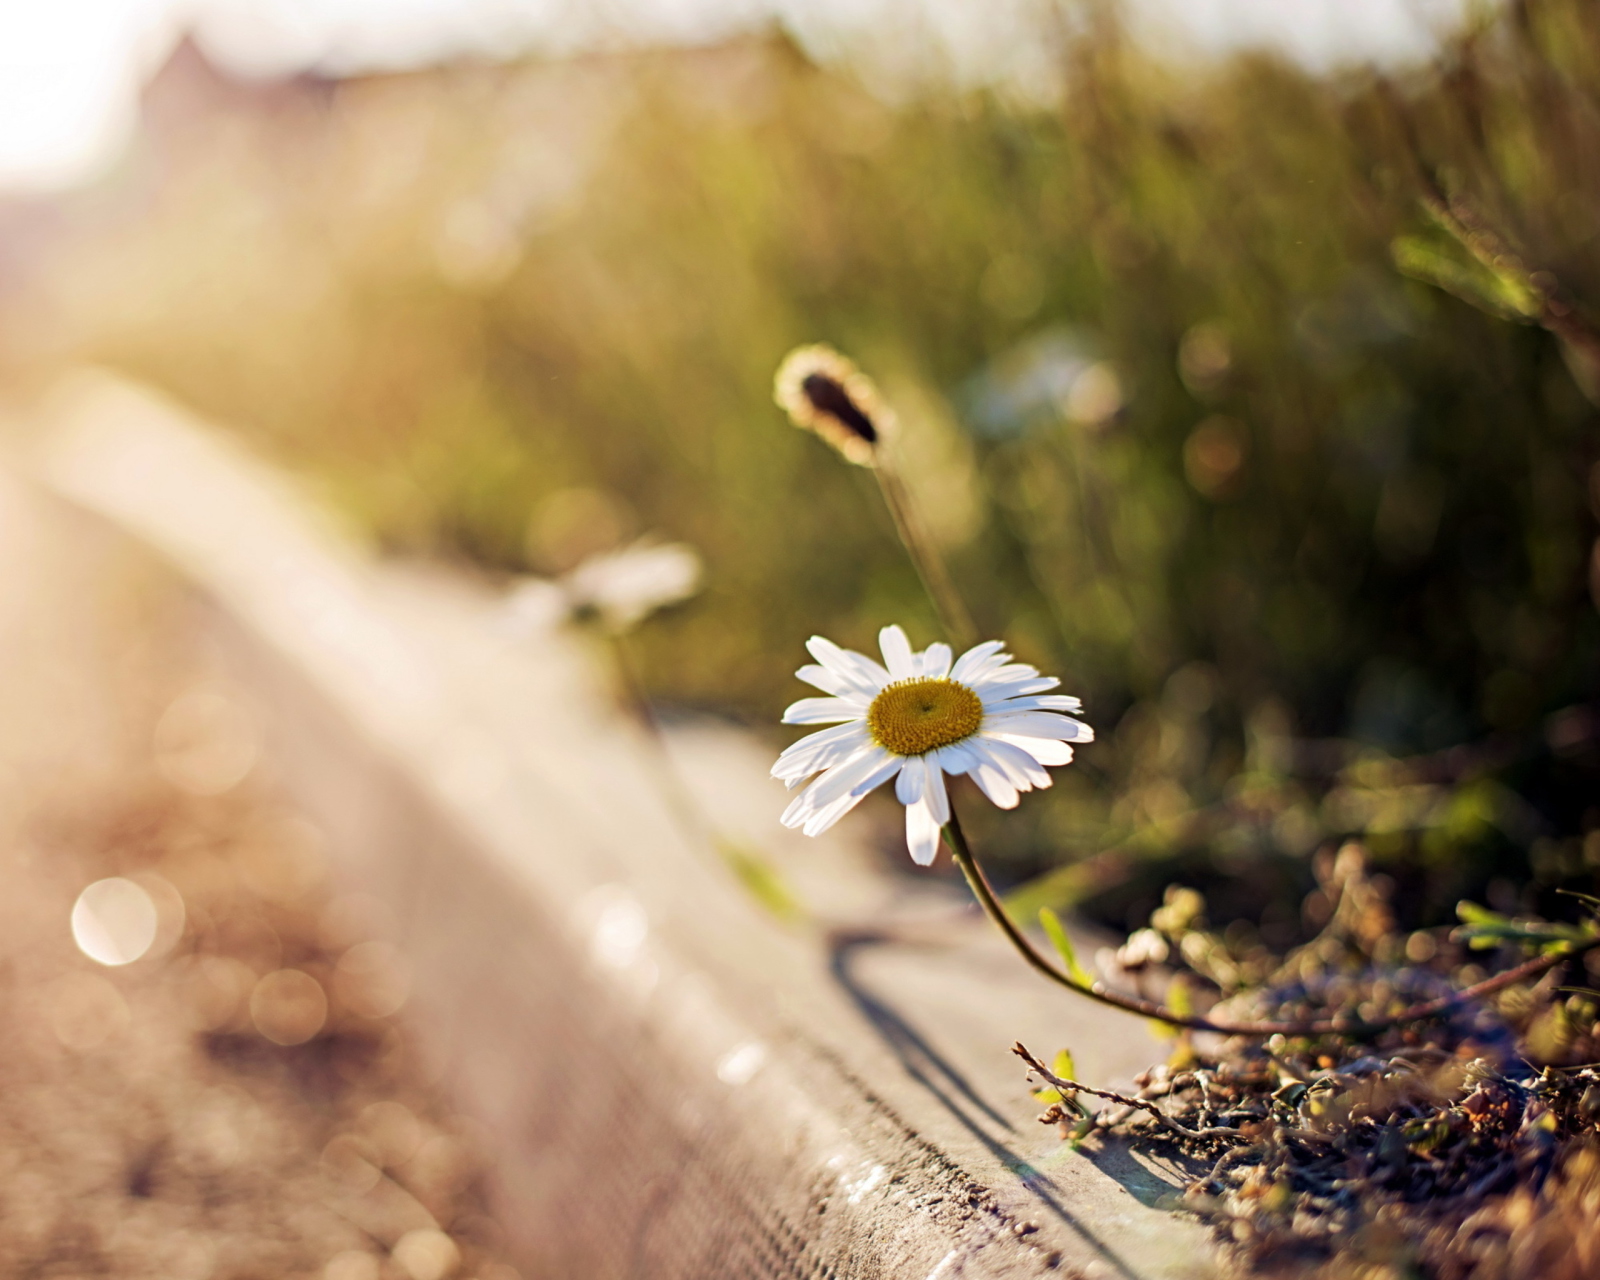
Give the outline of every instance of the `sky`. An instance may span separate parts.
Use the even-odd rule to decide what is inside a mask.
[[[616,40],[700,43],[779,19],[819,56],[910,47],[939,49],[955,75],[979,81],[1028,71],[1016,61],[1036,45],[1022,36],[1032,0],[47,0],[0,0],[0,190],[50,191],[88,181],[113,161],[132,132],[137,91],[187,28],[218,61],[244,74],[273,75],[315,66],[335,72],[413,67],[462,53],[508,56],[527,49],[568,50]],[[1176,53],[1209,53],[1243,45],[1268,45],[1315,67],[1370,58],[1385,61],[1415,57],[1431,47],[1433,32],[1459,12],[1464,0],[1130,0],[1138,30],[1153,43]]]

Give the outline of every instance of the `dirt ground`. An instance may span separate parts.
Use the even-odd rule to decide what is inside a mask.
[[[196,766],[227,764],[214,733],[199,755],[171,723],[187,714],[180,701],[160,723],[177,743],[157,744],[155,769],[87,793],[74,790],[27,809],[0,859],[0,1013],[7,1039],[0,1056],[0,1274],[17,1277],[146,1276],[172,1280],[318,1277],[322,1280],[515,1280],[516,1272],[496,1260],[499,1232],[484,1210],[471,1129],[442,1102],[404,1025],[407,970],[377,903],[331,889],[318,832],[247,781],[207,796],[216,781],[193,774]],[[108,876],[132,880],[156,909],[156,939],[145,957],[117,967],[96,963],[74,943],[73,904],[85,887]]]
[[[517,1280],[499,1259],[500,1233],[485,1210],[483,1144],[446,1103],[406,1023],[409,974],[385,909],[336,882],[325,837],[283,802],[250,696],[220,675],[188,594],[156,563],[95,523],[44,501],[0,473],[0,674],[0,1232],[0,1276],[26,1278],[112,1276],[133,1280]]]

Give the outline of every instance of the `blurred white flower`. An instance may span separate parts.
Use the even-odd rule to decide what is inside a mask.
[[[877,786],[895,778],[897,799],[906,806],[907,843],[912,857],[919,865],[931,864],[950,813],[943,775],[968,774],[991,801],[1001,808],[1014,808],[1021,792],[1052,784],[1044,766],[1065,765],[1074,757],[1070,743],[1093,741],[1092,728],[1064,713],[1082,710],[1078,698],[1046,693],[1060,683],[1029,665],[1013,662],[1000,640],[979,644],[952,663],[951,647],[938,642],[915,654],[902,628],[890,625],[879,633],[885,665],[816,636],[806,646],[819,663],[801,668],[797,677],[833,696],[798,700],[784,712],[784,723],[837,725],[801,739],[782,753],[771,772],[792,788],[820,774],[785,811],[782,822],[813,836],[825,831]]]
[[[618,634],[630,629],[654,611],[691,597],[700,587],[703,562],[694,548],[682,543],[656,543],[644,538],[628,547],[590,557],[564,576],[555,580],[528,578],[512,590],[506,600],[506,617],[513,630],[524,632],[541,630],[567,620],[595,619],[606,629]]]

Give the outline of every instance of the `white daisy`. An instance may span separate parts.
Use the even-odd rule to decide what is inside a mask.
[[[684,543],[657,543],[646,537],[631,546],[589,557],[561,579],[525,578],[506,597],[504,622],[513,633],[529,634],[545,631],[565,620],[595,619],[608,631],[618,634],[627,632],[654,611],[689,598],[698,590],[703,572],[700,558],[693,548]]]
[[[1072,742],[1090,742],[1094,735],[1090,726],[1064,713],[1081,711],[1079,698],[1048,693],[1060,683],[1029,665],[1013,662],[998,640],[979,644],[952,663],[952,648],[939,642],[916,654],[900,626],[886,626],[879,635],[885,665],[814,635],[806,646],[820,664],[801,667],[796,676],[832,696],[802,699],[785,710],[784,723],[837,725],[801,739],[782,753],[771,772],[791,789],[820,774],[784,812],[782,822],[814,836],[831,827],[869,792],[894,777],[897,797],[906,807],[907,840],[912,859],[922,866],[932,862],[950,812],[943,775],[966,773],[999,808],[1014,808],[1021,792],[1052,784],[1045,767],[1068,764],[1073,758]]]

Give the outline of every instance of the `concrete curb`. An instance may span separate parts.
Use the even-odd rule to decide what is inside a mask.
[[[459,1103],[493,1132],[501,1176],[496,1200],[527,1277],[1020,1277],[1074,1275],[1178,1280],[1212,1273],[1211,1251],[1201,1226],[1155,1206],[1172,1181],[1136,1152],[1073,1156],[1041,1126],[1007,1046],[1020,1035],[1046,1052],[1069,1042],[1089,1079],[1113,1080],[1160,1056],[1140,1022],[1040,987],[981,932],[938,950],[827,940],[777,924],[671,815],[638,731],[606,705],[585,653],[559,635],[514,639],[497,626],[494,599],[455,580],[386,568],[362,558],[282,480],[168,404],[99,374],[64,382],[37,410],[32,468],[47,488],[118,526],[199,590],[197,622],[261,709],[275,766],[294,796],[329,832],[342,874],[393,907],[416,975],[414,1015]],[[783,803],[742,738],[702,727],[679,735],[675,751],[721,824],[750,825]],[[887,892],[861,860],[842,859],[841,898],[857,903]]]

